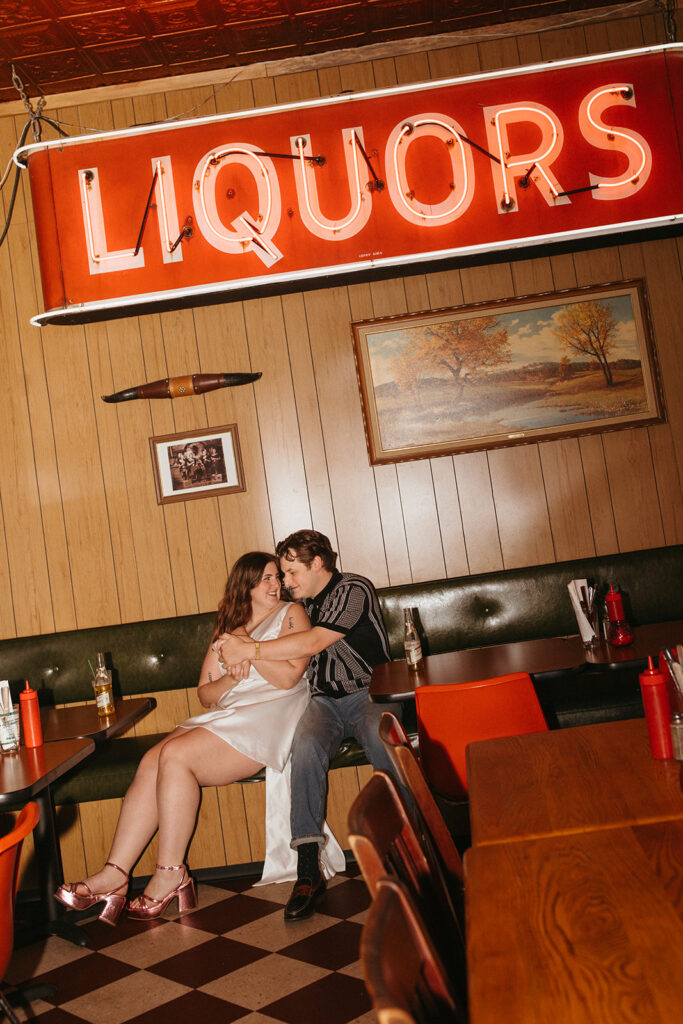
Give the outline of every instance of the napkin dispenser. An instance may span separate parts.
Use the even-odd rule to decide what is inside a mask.
[[[589,586],[586,579],[579,579],[568,582],[567,587],[576,618],[579,631],[584,647],[590,647],[599,643],[599,619],[597,595],[597,587]]]

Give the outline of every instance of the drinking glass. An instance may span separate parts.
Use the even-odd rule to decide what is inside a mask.
[[[583,641],[583,648],[589,649],[600,645],[601,639],[601,625],[600,610],[596,602],[590,614],[586,616],[588,622],[593,631],[594,635],[592,639]]]
[[[11,711],[0,713],[0,748],[3,753],[18,751],[20,742],[19,708],[13,708]]]

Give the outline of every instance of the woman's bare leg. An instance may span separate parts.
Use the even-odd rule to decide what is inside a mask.
[[[167,866],[183,864],[196,819],[201,786],[226,785],[248,777],[258,771],[262,765],[239,752],[203,727],[189,730],[178,730],[160,752],[156,786],[156,803],[159,830],[158,863]],[[145,889],[146,894],[155,899],[161,899],[174,889],[182,879],[180,872],[156,871]]]
[[[158,826],[158,817],[156,796],[157,780],[160,753],[165,744],[178,736],[186,734],[187,730],[176,729],[147,752],[141,760],[134,779],[125,795],[111,848],[107,860],[129,873],[133,866],[152,837]],[[123,885],[124,879],[122,874],[114,868],[106,865],[99,871],[84,880],[93,893],[111,892]],[[85,894],[87,890],[78,888],[77,892]]]

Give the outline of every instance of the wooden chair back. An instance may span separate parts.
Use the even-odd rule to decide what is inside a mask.
[[[414,824],[393,779],[384,772],[375,772],[355,799],[349,811],[349,842],[370,892],[373,897],[379,881],[388,875],[402,879],[412,892],[429,891],[437,893],[440,886],[439,878],[431,875],[430,864]]]
[[[466,747],[473,741],[545,731],[548,727],[529,674],[521,672],[473,682],[419,687],[415,690],[421,765],[429,786],[450,799],[457,800],[467,796]]]
[[[397,776],[409,793],[417,810],[428,839],[432,844],[451,885],[463,884],[463,868],[462,861],[442,814],[428,786],[415,753],[400,721],[392,713],[384,712],[380,720],[379,734]]]
[[[418,829],[393,778],[383,772],[375,772],[353,802],[349,814],[349,842],[373,899],[383,878],[389,877],[399,880],[410,893],[429,929],[434,943],[464,996],[466,988],[466,971],[463,916],[460,902],[455,900],[438,861],[420,838]]]
[[[361,940],[361,962],[367,988],[380,1024],[457,1024],[466,1020],[464,1005],[453,986],[418,908],[405,887],[398,880],[385,878],[378,882],[375,896],[368,912]]]

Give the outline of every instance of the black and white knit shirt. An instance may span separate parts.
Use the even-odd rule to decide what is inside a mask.
[[[324,589],[314,599],[305,601],[304,605],[313,626],[320,626],[344,634],[342,638],[311,658],[306,673],[312,693],[338,698],[368,687],[373,667],[390,660],[389,644],[376,592],[370,581],[358,575],[334,571],[332,577]]]

